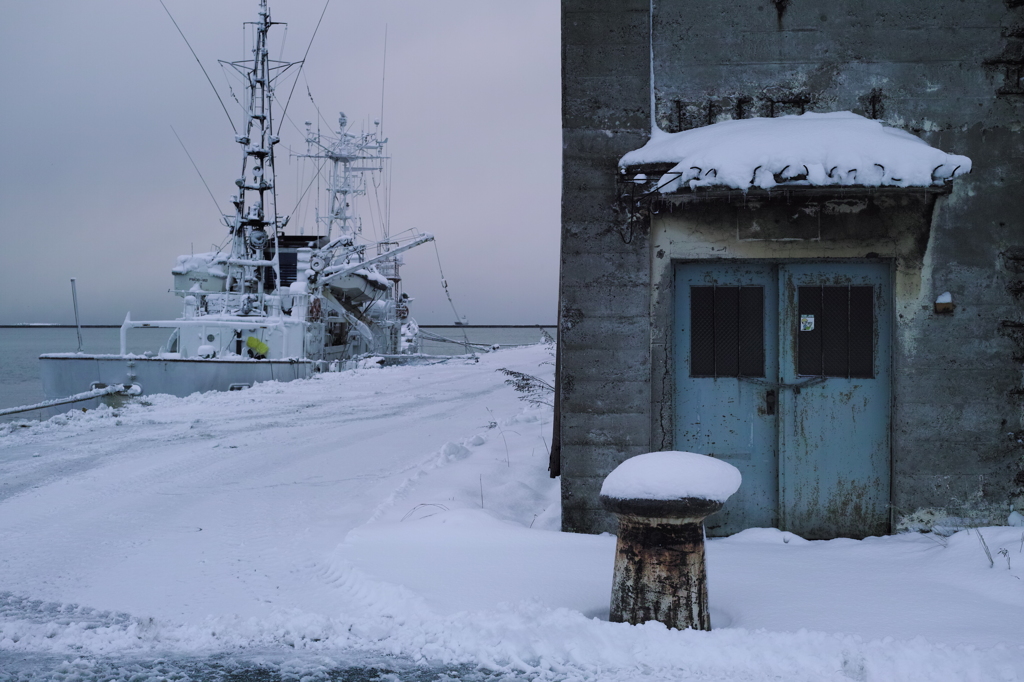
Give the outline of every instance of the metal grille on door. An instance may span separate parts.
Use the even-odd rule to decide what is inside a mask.
[[[874,378],[873,345],[874,329],[873,286],[799,286],[798,290],[799,324],[798,349],[798,374],[802,376],[815,376],[857,378]]]
[[[691,377],[764,377],[764,344],[763,335],[764,291],[762,287],[750,286],[691,286]]]

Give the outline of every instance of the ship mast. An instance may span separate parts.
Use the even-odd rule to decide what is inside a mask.
[[[338,124],[339,128],[335,138],[312,132],[310,122],[306,124],[307,153],[302,157],[331,162],[328,191],[329,203],[326,215],[322,216],[317,212],[317,221],[325,226],[325,233],[328,243],[324,250],[329,250],[336,246],[351,247],[362,230],[362,225],[353,205],[357,197],[366,194],[366,173],[382,173],[387,157],[383,155],[387,139],[380,139],[377,132],[357,134],[348,133],[348,121],[345,113],[339,113]],[[382,215],[386,239],[386,223]]]
[[[408,315],[408,297],[401,292],[400,254],[413,247],[434,239],[429,235],[417,235],[404,245],[390,239],[387,213],[379,209],[382,233],[378,242],[357,243],[362,232],[362,225],[355,208],[356,199],[367,194],[367,176],[385,175],[387,138],[380,138],[379,121],[374,121],[373,132],[350,133],[346,115],[340,112],[337,132],[325,134],[312,130],[310,121],[306,125],[307,154],[300,155],[322,165],[330,163],[327,213],[321,216],[318,208],[316,220],[324,229],[326,244],[317,251],[310,261],[310,267],[315,274],[309,279],[313,291],[324,291],[359,269],[384,278],[390,282],[386,296],[379,296],[359,310],[360,319],[366,319],[365,314],[373,317],[373,333],[376,338],[374,352],[397,353],[401,346],[401,328]],[[367,246],[375,246],[376,253],[367,253]],[[352,308],[345,308],[345,313],[353,313]]]
[[[295,63],[270,59],[267,40],[270,27],[282,22],[272,22],[266,0],[260,0],[259,21],[244,23],[254,27],[255,37],[251,59],[221,63],[232,67],[245,79],[244,120],[241,133],[235,136],[235,141],[243,147],[242,174],[235,182],[238,192],[232,199],[236,215],[226,220],[232,238],[227,287],[229,292],[244,294],[265,292],[276,288],[280,279],[280,269],[277,255],[278,237],[288,220],[277,214],[275,183],[274,147],[280,140],[274,133],[275,122],[272,115],[273,82]],[[268,250],[273,254],[268,260]]]

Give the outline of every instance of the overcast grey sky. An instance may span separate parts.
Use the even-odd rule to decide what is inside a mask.
[[[69,277],[77,277],[83,323],[119,323],[129,309],[134,319],[176,318],[181,301],[169,293],[175,256],[222,242],[226,233],[209,196],[170,129],[175,128],[225,210],[239,171],[240,153],[227,120],[205,78],[157,0],[48,0],[41,2],[8,2],[0,29],[0,57],[6,65],[0,78],[0,322],[72,322]],[[356,122],[379,117],[385,25],[387,48],[384,130],[393,159],[392,232],[414,227],[435,234],[455,304],[474,323],[550,323],[556,316],[561,158],[558,0],[521,0],[512,4],[475,0],[331,0],[288,114],[298,125],[317,116],[304,87],[306,79],[324,118],[333,123],[340,109]],[[215,60],[243,58],[241,22],[255,19],[257,0],[164,0],[229,104],[226,82]],[[405,288],[416,300],[412,311],[421,323],[450,323],[453,317],[441,289],[433,248],[427,244],[406,254]],[[324,5],[323,0],[269,0],[274,21],[289,22],[283,58],[300,60]],[[299,166],[278,148],[278,185],[284,207],[295,197]],[[304,150],[299,132],[287,122],[281,129],[282,145]]]

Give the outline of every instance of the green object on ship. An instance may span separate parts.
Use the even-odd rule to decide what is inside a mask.
[[[257,357],[265,357],[269,351],[269,346],[254,336],[248,336],[246,343],[247,347],[250,348]]]

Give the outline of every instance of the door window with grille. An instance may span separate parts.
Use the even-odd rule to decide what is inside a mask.
[[[759,286],[691,286],[691,348],[690,377],[765,377],[764,324],[764,288]]]
[[[797,340],[798,375],[851,378],[874,378],[874,360],[873,355],[875,323],[873,305],[874,289],[870,286],[798,286],[797,291],[799,315],[799,328]]]

